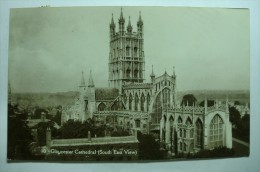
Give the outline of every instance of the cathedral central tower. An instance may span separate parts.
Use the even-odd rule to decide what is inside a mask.
[[[139,18],[137,22],[137,32],[133,32],[133,28],[131,24],[130,18],[129,16],[128,25],[125,31],[125,19],[123,15],[122,8],[121,12],[119,20],[118,19],[119,29],[116,33],[116,26],[114,22],[113,16],[112,14],[112,19],[110,25],[110,42],[109,65],[109,87],[117,88],[121,91],[123,85],[129,83],[143,83],[145,77],[144,74],[145,68],[145,64],[143,44],[143,22],[141,17],[141,13],[139,14]]]

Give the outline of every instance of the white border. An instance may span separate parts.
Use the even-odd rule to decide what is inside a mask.
[[[260,0],[213,0],[209,1],[205,0],[175,0],[177,1],[163,0],[159,1],[153,0],[148,1],[142,0],[128,1],[121,1],[117,0],[113,1],[106,1],[104,0],[96,2],[89,0],[66,0],[62,1],[58,0],[53,1],[49,0],[36,1],[30,0],[0,0],[0,171],[3,172],[10,171],[14,172],[18,171],[20,172],[24,171],[28,172],[37,171],[61,171],[65,172],[70,171],[138,171],[191,171],[231,171],[241,172],[248,171],[260,171],[260,133],[260,105],[260,48]],[[9,34],[8,30],[9,24],[9,9],[12,8],[36,7],[48,5],[53,7],[64,6],[141,6],[181,6],[204,7],[215,7],[238,8],[250,8],[250,55],[250,89],[251,95],[250,99],[251,105],[251,129],[250,158],[240,158],[213,160],[206,160],[171,162],[141,163],[85,163],[6,163],[7,143],[7,103],[8,53],[8,42]]]

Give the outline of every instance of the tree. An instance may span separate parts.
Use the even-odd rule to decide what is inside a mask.
[[[54,123],[53,121],[50,121],[46,122],[41,122],[37,124],[37,137],[39,146],[43,146],[46,145],[46,133],[47,127],[50,127],[51,131],[52,137],[58,137],[58,132],[56,128],[54,128]]]
[[[241,139],[245,141],[250,142],[250,116],[251,115],[247,114],[243,116],[240,121],[237,127],[237,133]]]
[[[235,105],[240,105],[240,102],[239,101],[235,101],[234,104]]]
[[[215,102],[216,101],[212,100],[207,99],[207,107],[209,107],[214,106]],[[199,106],[204,107],[204,102],[206,101],[202,101],[199,105]]]
[[[229,111],[230,123],[231,121],[232,125],[236,126],[234,127],[237,128],[240,122],[241,117],[239,111],[234,107],[229,107]]]
[[[28,115],[26,111],[19,111],[18,106],[18,105],[13,106],[10,104],[8,104],[8,144],[7,157],[8,159],[17,160],[27,160],[32,159],[32,155],[30,151],[30,146],[29,146],[32,141],[33,137],[32,136],[29,128],[26,121]]]
[[[139,131],[137,137],[138,135],[139,147],[139,159],[142,160],[162,160],[164,156],[164,152],[160,150],[160,146],[159,142],[156,142],[154,137],[152,136],[154,135],[147,134],[143,134],[140,132]]]
[[[184,95],[181,102],[181,105],[187,105],[188,102],[188,106],[193,106],[191,105],[196,104],[197,100],[195,96],[192,94],[186,94],[188,95]]]
[[[56,113],[57,114],[50,119],[55,122],[59,125],[61,125],[61,117],[62,113],[59,109]]]

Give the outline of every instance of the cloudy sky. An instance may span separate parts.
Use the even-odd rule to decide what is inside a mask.
[[[249,11],[244,9],[198,8],[168,7],[123,7],[123,12],[127,24],[129,15],[135,32],[136,24],[140,10],[144,24],[144,46],[146,66],[146,81],[150,81],[149,77],[153,63],[156,76],[162,75],[166,71],[171,74],[173,66],[175,66],[178,90],[223,89],[235,90],[244,89],[249,89],[250,80],[249,73],[250,61],[249,28]],[[81,71],[84,71],[86,82],[90,71],[91,69],[96,87],[106,87],[108,83],[109,32],[109,24],[113,12],[116,23],[120,13],[120,7],[75,7],[57,8],[46,7],[42,8],[12,9],[10,13],[9,67],[9,79],[15,92],[57,92],[77,90],[81,76]]]

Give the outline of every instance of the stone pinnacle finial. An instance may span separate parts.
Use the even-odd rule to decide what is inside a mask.
[[[82,71],[81,81],[80,86],[81,87],[82,87],[86,86],[84,76],[84,72]]]
[[[88,87],[94,87],[94,82],[92,76],[92,71],[90,69],[90,74],[89,78]]]

